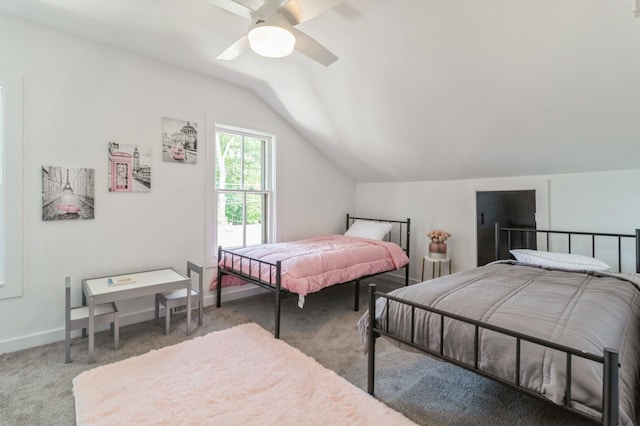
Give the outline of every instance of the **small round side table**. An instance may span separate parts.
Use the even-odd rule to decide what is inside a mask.
[[[431,277],[434,278],[441,277],[443,273],[443,264],[448,264],[448,268],[447,273],[451,275],[452,267],[452,261],[450,257],[442,258],[433,258],[427,255],[423,256],[422,269],[422,281],[425,281],[424,277],[425,263],[432,263],[432,272]]]

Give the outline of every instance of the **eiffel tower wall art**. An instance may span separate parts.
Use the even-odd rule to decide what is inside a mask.
[[[46,221],[57,220],[72,220],[94,219],[94,186],[95,170],[87,168],[75,168],[48,166],[42,166],[42,219]]]

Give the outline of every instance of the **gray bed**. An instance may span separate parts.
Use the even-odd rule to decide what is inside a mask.
[[[503,261],[395,290],[387,295],[378,293],[372,285],[369,311],[375,310],[375,318],[370,318],[367,311],[358,324],[365,347],[369,352],[369,393],[374,393],[375,337],[382,335],[401,348],[424,352],[483,375],[534,397],[560,406],[580,416],[599,423],[631,425],[636,423],[636,399],[639,386],[640,330],[640,282],[634,276],[607,272],[579,271],[533,266],[510,260]]]

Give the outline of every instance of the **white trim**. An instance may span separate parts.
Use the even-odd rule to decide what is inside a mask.
[[[0,224],[4,231],[0,243],[4,243],[3,251],[4,271],[4,277],[0,277],[0,299],[21,297],[23,293],[24,261],[24,252],[23,185],[24,179],[23,148],[23,81],[22,76],[11,74],[0,73],[0,85],[3,89],[2,101],[4,140],[0,147],[4,148],[3,157],[5,161],[2,169],[4,173],[3,180],[4,211],[0,215]]]
[[[205,263],[206,268],[217,266],[216,230],[217,216],[216,201],[216,197],[211,195],[215,190],[215,137],[216,133],[215,126],[215,122],[207,115],[205,127],[206,127],[205,172],[205,192],[204,196],[205,204],[205,228],[206,232]]]
[[[632,8],[632,12],[633,12],[635,17],[638,18],[640,17],[640,0],[631,0]]]
[[[44,332],[2,341],[0,341],[0,354],[8,353],[57,342],[62,342],[65,338],[65,327]],[[223,290],[223,301],[226,303],[234,300],[266,293],[269,292],[265,289],[250,284],[244,286],[225,288]],[[120,327],[141,322],[153,320],[155,317],[155,308],[151,308],[136,312],[120,315]],[[214,292],[204,296],[204,307],[213,306],[217,300]],[[112,347],[98,349],[98,351],[107,350],[112,350]],[[80,335],[80,330],[71,335],[74,337]],[[163,315],[163,306],[159,315]],[[100,331],[108,329],[107,325]]]
[[[506,191],[535,190],[536,196],[536,226],[540,229],[549,229],[550,224],[549,215],[549,179],[542,177],[526,177],[522,178],[496,179],[484,181],[473,181],[468,184],[467,191],[468,219],[468,225],[469,234],[467,235],[468,247],[468,264],[472,267],[477,267],[477,240],[476,235],[477,231],[476,214],[477,209],[476,202],[476,193],[484,191]]]

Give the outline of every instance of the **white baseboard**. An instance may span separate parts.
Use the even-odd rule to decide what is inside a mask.
[[[56,329],[17,338],[0,341],[0,354],[9,353],[65,340],[65,327],[57,328]],[[268,290],[250,284],[243,286],[224,288],[222,299],[223,303],[268,292]],[[128,313],[120,312],[120,327],[151,320],[155,318],[155,309],[151,308],[140,311]],[[205,307],[214,305],[216,301],[216,296],[215,292],[205,292],[204,303]],[[79,335],[81,331],[76,331],[71,335],[74,337]],[[163,309],[161,306],[161,315],[165,315]],[[61,311],[64,312],[64,306]],[[107,325],[104,330],[108,329]]]
[[[64,340],[64,336],[65,330],[63,326],[52,330],[11,339],[0,341],[0,354],[14,352]],[[223,303],[268,292],[269,291],[262,288],[250,284],[242,286],[224,288],[222,299]],[[155,318],[155,311],[153,307],[136,312],[126,313],[120,312],[120,326],[123,327],[128,325],[151,320]],[[395,282],[399,284],[404,284],[405,274],[391,273],[387,273],[380,276],[388,280]],[[204,305],[205,307],[214,305],[216,301],[216,296],[215,292],[205,292]],[[420,282],[410,278],[410,284]],[[73,337],[78,336],[80,332],[77,331],[72,334]],[[163,310],[160,315],[164,315]],[[372,280],[376,280],[373,276]]]

